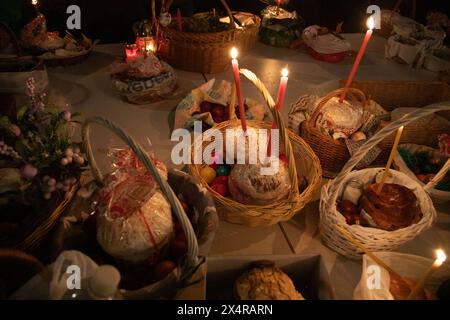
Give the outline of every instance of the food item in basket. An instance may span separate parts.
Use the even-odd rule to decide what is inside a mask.
[[[149,52],[145,54],[141,53],[132,59],[128,59],[126,62],[114,64],[112,68],[111,78],[114,86],[125,96],[128,101],[135,103],[149,103],[158,101],[174,92],[177,88],[178,81],[177,76],[173,68],[165,62],[158,59],[153,53]]]
[[[119,168],[113,176],[111,176],[105,187],[99,193],[100,205],[98,209],[96,239],[105,252],[117,259],[135,263],[147,260],[150,264],[159,260],[162,251],[169,243],[173,235],[173,221],[171,207],[168,201],[156,185],[154,178],[144,171],[137,159],[127,150],[116,152],[116,157],[121,158],[117,163]],[[166,176],[167,169],[161,162],[153,159],[159,171],[163,172],[162,177]]]
[[[363,125],[363,112],[362,108],[352,104],[345,99],[341,104],[338,97],[333,97],[323,105],[321,114],[317,121],[317,125],[324,133],[328,133],[335,139],[348,138],[358,130]]]
[[[303,20],[295,11],[291,12],[276,6],[267,6],[261,13],[262,21],[261,23],[262,27],[260,31],[260,40],[264,43],[275,46],[282,47],[289,47],[300,37],[304,24]]]
[[[293,282],[288,275],[278,268],[274,266],[259,266],[248,271],[241,275],[236,281],[234,285],[234,289],[235,295],[238,300],[304,300],[303,296],[297,291]]]
[[[359,201],[360,213],[362,218],[366,221],[369,226],[378,228],[389,231],[393,231],[407,227],[419,221],[422,217],[422,213],[419,202],[415,194],[408,188],[399,184],[387,183],[384,184],[382,190],[378,193],[379,184],[375,183],[368,186],[364,191]]]
[[[277,173],[272,175],[262,175],[260,170],[264,167],[269,167],[269,163],[263,164],[236,164],[231,171],[228,181],[229,192],[235,201],[249,205],[267,205],[288,197],[291,185],[287,166],[281,161],[279,163],[279,169]]]
[[[85,54],[92,48],[92,41],[83,34],[80,39],[78,39],[68,32],[64,38],[60,37],[58,32],[49,32],[47,29],[47,23],[44,14],[40,14],[26,25],[24,27],[21,32],[21,40],[24,47],[38,54],[42,54],[43,59],[48,59],[62,57],[64,58],[77,56]]]
[[[330,31],[326,28],[321,27],[317,25],[313,25],[308,27],[303,31],[302,38],[308,48],[308,52],[316,59],[332,63],[339,62],[349,55],[351,49],[351,45],[345,38],[338,34]]]

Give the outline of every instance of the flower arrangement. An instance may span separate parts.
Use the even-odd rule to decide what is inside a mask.
[[[13,216],[14,220],[20,217],[14,216],[17,208],[22,208],[24,212],[39,212],[40,206],[46,206],[45,202],[52,199],[56,201],[68,195],[69,191],[78,181],[87,164],[80,150],[80,145],[73,142],[72,137],[76,121],[72,120],[78,115],[66,110],[61,112],[60,110],[46,101],[45,93],[36,96],[34,78],[28,78],[27,87],[30,105],[19,107],[10,115],[0,115],[0,211],[5,214],[0,214],[0,221],[9,220],[7,216]],[[24,210],[30,208],[35,210]]]

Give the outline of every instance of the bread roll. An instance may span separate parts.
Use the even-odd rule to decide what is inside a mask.
[[[257,267],[259,268],[254,268],[248,271],[239,277],[235,283],[234,289],[237,300],[304,300],[303,296],[297,291],[291,279],[286,274],[276,267]]]
[[[360,199],[359,204],[361,211],[361,216],[368,222],[369,226],[391,231],[407,227],[418,222],[422,218],[422,214],[419,202],[415,194],[409,189],[403,186],[396,184],[385,183],[380,193],[378,193],[378,184],[371,184],[363,193]]]

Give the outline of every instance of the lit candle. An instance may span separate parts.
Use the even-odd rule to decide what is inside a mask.
[[[440,249],[436,251],[436,259],[424,275],[417,283],[410,293],[407,298],[407,300],[411,300],[415,298],[418,292],[421,290],[432,275],[446,260],[446,255],[444,251]]]
[[[231,50],[232,64],[234,80],[235,80],[236,92],[238,100],[239,111],[242,128],[245,133],[247,130],[246,121],[245,110],[241,89],[240,77],[239,70],[239,66],[237,58],[237,50],[234,46]]]
[[[31,0],[31,4],[35,7],[36,11],[39,12],[39,4],[38,0]]]
[[[277,98],[277,105],[276,103],[277,110],[281,112],[283,106],[288,80],[288,75],[289,73],[287,68],[283,68],[281,74],[282,74],[279,87]],[[271,152],[271,143],[270,132],[269,135],[267,150],[267,154],[270,158]],[[272,129],[276,129],[276,124],[274,120],[272,123]]]
[[[366,33],[365,37],[358,53],[355,61],[349,76],[346,83],[345,87],[342,93],[339,101],[342,103],[345,98],[347,90],[351,85],[358,68],[364,54],[366,50],[366,48],[370,40],[373,33],[373,29],[375,25],[374,17],[370,17],[367,22],[368,29]]]
[[[388,177],[390,168],[401,137],[404,128],[402,125],[397,131],[397,132],[391,152],[386,165],[384,173],[378,187],[377,192],[378,193],[380,193],[387,178]]]

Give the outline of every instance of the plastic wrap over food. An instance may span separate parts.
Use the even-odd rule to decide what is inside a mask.
[[[161,100],[169,96],[177,89],[178,79],[176,72],[170,65],[165,62],[160,60],[152,54],[148,54],[146,57],[142,56],[137,57],[124,63],[116,63],[112,65],[111,79],[115,88],[129,101],[133,103],[142,104],[154,102]]]
[[[363,123],[363,109],[359,106],[352,105],[348,101],[344,100],[343,103],[339,103],[339,97],[333,97],[323,106],[322,112],[317,121],[317,126],[327,133],[331,135],[336,139],[349,137],[361,127]]]
[[[342,53],[350,51],[351,47],[350,43],[341,36],[335,33],[327,32],[322,34],[322,27],[315,25],[313,25],[308,27],[303,31],[302,38],[306,45],[315,51],[319,53],[326,54],[331,54]]]
[[[169,242],[172,234],[173,226],[171,207],[169,203],[158,188],[155,179],[145,169],[130,149],[112,151],[111,154],[114,158],[114,165],[115,171],[108,177],[105,187],[99,191],[99,213],[97,219],[97,241],[106,252],[115,258],[131,262],[138,262],[146,260],[149,262],[156,261],[161,252]],[[167,180],[167,170],[164,164],[158,161],[151,155],[152,160],[163,177]]]

